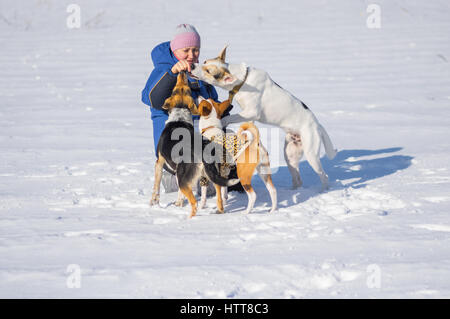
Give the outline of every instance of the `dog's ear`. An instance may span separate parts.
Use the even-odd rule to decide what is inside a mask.
[[[199,104],[198,108],[198,112],[200,115],[201,116],[208,116],[211,112],[212,108],[211,104],[206,100],[204,100]]]
[[[220,53],[218,57],[218,59],[225,63],[226,53],[226,52],[228,45],[225,45],[225,46]]]
[[[170,97],[166,99],[162,107],[162,109],[167,110],[169,110],[171,108],[172,102],[172,97]]]
[[[227,100],[226,100],[221,103],[217,103],[217,107],[216,109],[218,114],[218,118],[222,118],[223,113],[227,110],[231,103],[229,99]]]
[[[187,84],[187,78],[186,71],[183,71],[179,72],[179,73],[177,77],[177,81],[176,86],[180,86],[184,84]]]
[[[192,115],[198,115],[200,114],[198,109],[193,99],[192,98],[192,102],[189,105],[189,110],[190,110]]]
[[[206,99],[202,96],[200,94],[197,98],[197,105],[200,105],[201,102],[205,100]]]

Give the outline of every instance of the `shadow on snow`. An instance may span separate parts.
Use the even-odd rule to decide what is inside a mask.
[[[413,157],[405,155],[387,155],[401,151],[402,147],[396,147],[376,150],[345,150],[339,151],[333,161],[324,156],[321,161],[325,171],[329,177],[329,182],[330,190],[335,190],[347,188],[361,188],[366,187],[368,181],[384,177],[408,168],[411,164]],[[278,208],[287,208],[299,204],[320,193],[321,185],[319,177],[312,169],[308,162],[303,159],[300,164],[300,172],[304,186],[296,190],[292,189],[292,181],[289,169],[285,166],[272,169],[272,178],[278,194]],[[263,183],[259,177],[254,177],[252,181],[257,197],[254,209],[254,213],[266,213],[270,208],[271,204],[269,195]],[[235,212],[244,210],[247,205],[247,195],[234,192],[234,198],[229,200],[227,206],[227,212]]]

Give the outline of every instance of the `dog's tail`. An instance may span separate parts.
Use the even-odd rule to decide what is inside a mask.
[[[258,145],[259,147],[260,134],[258,129],[253,122],[244,122],[239,128],[236,135],[242,140],[246,142],[234,157],[234,161],[239,161],[240,155],[245,156],[246,160],[244,161],[249,161],[252,163],[259,163]]]
[[[210,163],[204,162],[204,164],[205,172],[208,177],[213,183],[223,187],[230,186],[232,186],[238,183],[239,183],[239,179],[227,179],[221,176],[215,164],[214,163]]]
[[[239,128],[236,135],[241,137],[245,140],[251,142],[258,142],[260,138],[259,130],[258,129],[254,124],[253,122],[244,122]]]
[[[319,130],[322,141],[324,145],[325,151],[329,159],[333,159],[336,156],[337,152],[332,143],[330,138],[325,129],[322,125],[319,124]]]

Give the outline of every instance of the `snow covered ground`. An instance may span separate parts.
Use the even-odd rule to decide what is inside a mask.
[[[450,77],[450,4],[447,0],[379,1],[381,28],[369,28],[366,20],[374,14],[368,1],[167,1],[74,1],[81,9],[81,28],[69,29],[66,23],[68,1],[44,0],[0,1],[0,298],[76,298],[80,297],[167,298],[450,298]],[[154,165],[152,126],[149,109],[140,102],[140,92],[152,68],[149,54],[154,45],[169,39],[176,24],[193,22],[203,37],[201,59],[213,57],[228,42],[228,59],[268,70],[274,80],[306,103],[326,128],[339,152],[335,160],[322,159],[330,178],[331,190],[320,194],[320,180],[305,161],[300,164],[304,187],[294,192],[281,151],[283,134],[264,142],[270,146],[274,182],[279,194],[279,211],[269,215],[269,194],[257,176],[253,180],[258,197],[253,214],[242,214],[247,202],[246,194],[232,193],[224,215],[215,215],[214,198],[193,220],[187,220],[189,208],[179,209],[172,204],[176,195],[162,193],[161,207],[149,207]]]

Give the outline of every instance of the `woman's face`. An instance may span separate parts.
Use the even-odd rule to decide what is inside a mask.
[[[180,49],[174,51],[175,56],[180,60],[185,60],[189,63],[198,63],[199,56],[200,52],[200,49],[196,47],[188,47]]]

